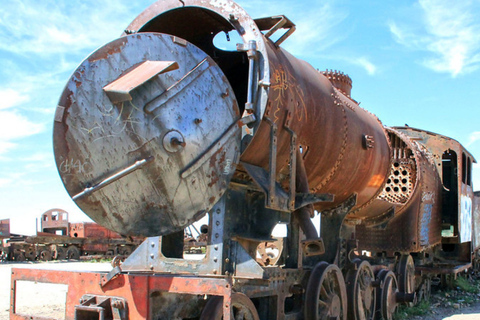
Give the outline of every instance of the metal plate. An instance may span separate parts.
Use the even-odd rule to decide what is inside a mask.
[[[117,39],[96,51],[80,65],[68,82],[57,107],[64,109],[54,121],[54,145],[57,167],[67,190],[82,210],[96,222],[121,234],[151,236],[167,234],[179,230],[199,218],[217,202],[225,191],[238,161],[241,132],[237,125],[239,110],[233,91],[221,70],[209,56],[190,43],[174,41],[172,36],[154,33],[141,33]],[[132,100],[112,103],[103,88],[137,67],[144,61],[173,61],[178,63],[179,69],[156,75],[130,92]]]

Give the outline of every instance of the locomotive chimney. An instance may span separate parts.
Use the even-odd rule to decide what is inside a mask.
[[[351,97],[352,81],[352,80],[348,75],[338,71],[334,70],[325,70],[327,71],[322,71],[322,74],[326,76],[330,81],[334,87],[335,87],[345,94],[346,96]]]

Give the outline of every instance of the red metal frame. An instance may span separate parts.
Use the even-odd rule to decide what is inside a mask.
[[[31,281],[43,283],[63,284],[68,286],[66,301],[66,311],[65,320],[74,319],[75,308],[84,294],[121,297],[127,301],[128,307],[128,320],[145,319],[151,319],[150,297],[153,292],[163,291],[167,292],[198,295],[210,295],[223,296],[224,302],[224,320],[232,320],[230,311],[232,287],[230,278],[215,278],[169,275],[121,273],[101,288],[100,281],[107,273],[89,272],[79,272],[48,270],[22,269],[12,268],[11,283],[10,319],[14,320],[21,319],[42,319],[40,318],[16,313],[16,281]]]

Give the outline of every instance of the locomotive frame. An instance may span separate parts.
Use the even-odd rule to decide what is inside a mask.
[[[122,37],[99,49],[81,64],[68,83],[55,114],[54,140],[57,165],[70,196],[95,220],[125,235],[150,235],[130,257],[107,273],[76,273],[13,269],[10,319],[29,318],[16,313],[16,281],[32,281],[68,284],[66,319],[216,319],[391,319],[399,302],[410,304],[428,297],[433,276],[455,274],[478,266],[478,233],[471,233],[480,227],[478,211],[473,211],[474,197],[471,179],[473,156],[456,141],[437,134],[408,127],[388,128],[350,97],[351,79],[345,74],[326,70],[323,74],[284,51],[280,45],[296,28],[284,15],[254,20],[233,1],[168,0],[155,3],[132,22]],[[209,232],[205,257],[201,260],[183,259],[183,228],[208,212]],[[214,49],[213,35],[234,30],[243,38],[235,53]],[[278,223],[287,225],[286,237],[272,238],[272,231]],[[315,208],[321,214],[320,237],[310,219]],[[72,160],[83,165],[79,172],[65,171],[62,164]],[[79,134],[89,117],[96,120],[87,137]],[[278,256],[268,257],[260,245],[278,248]],[[284,32],[275,42],[269,38],[283,28]],[[189,97],[183,96],[188,85],[195,89]],[[96,145],[97,140],[107,138],[108,144]],[[217,115],[208,108],[215,103]],[[121,153],[122,157],[111,157],[113,152]],[[172,193],[168,184],[177,186]]]

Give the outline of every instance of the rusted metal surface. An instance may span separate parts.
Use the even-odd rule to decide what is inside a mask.
[[[373,211],[370,217],[356,226],[357,234],[359,241],[359,246],[365,250],[379,250],[409,252],[417,252],[441,243],[442,218],[441,214],[442,200],[442,185],[435,165],[430,156],[422,146],[401,133],[392,129],[389,129],[393,152],[393,156],[390,176],[382,192],[369,208]],[[352,212],[346,217],[353,220],[356,216],[356,212]]]
[[[460,243],[472,241],[473,209],[473,188],[471,175],[472,163],[476,163],[475,159],[460,143],[453,139],[434,133],[414,128],[406,127],[398,127],[397,130],[402,131],[423,146],[427,150],[430,157],[430,161],[435,163],[435,167],[444,186],[443,199],[443,208],[442,217],[445,222],[451,226],[452,230],[448,235],[450,242]],[[454,156],[446,157],[447,153]],[[446,164],[450,164],[449,168]],[[447,172],[449,176],[445,176]]]
[[[430,267],[428,266],[419,266],[415,267],[415,271],[419,273],[430,274],[455,274],[455,275],[461,272],[465,272],[467,270],[472,267],[472,263],[468,263],[464,264],[460,262],[456,262],[458,263],[445,264],[447,263],[442,264],[440,263]]]
[[[70,223],[69,236],[76,238],[89,238],[110,239],[118,239],[123,238],[119,234],[105,228],[95,223],[89,222],[82,222],[78,223]]]
[[[59,209],[51,209],[41,215],[41,228],[36,235],[29,236],[11,235],[4,241],[4,246],[2,249],[2,260],[18,261],[17,262],[28,260],[33,261],[38,260],[47,261],[51,260],[80,259],[118,255],[125,257],[129,255],[143,240],[143,238],[125,238],[118,234],[104,227],[92,222],[69,223],[68,214],[65,210]]]
[[[10,238],[10,219],[4,219],[0,220],[0,239],[9,238]]]
[[[65,210],[54,208],[56,209],[51,209],[47,211],[41,215],[41,232],[50,233],[55,233],[58,231],[62,232],[63,236],[67,234],[69,225],[68,214]]]
[[[150,307],[156,294],[160,292],[169,292],[178,294],[222,296],[224,300],[224,305],[228,307],[231,303],[232,285],[228,278],[206,278],[137,274],[133,275],[121,274],[112,280],[104,287],[100,286],[101,278],[106,274],[86,272],[78,273],[64,271],[21,269],[13,268],[12,273],[11,290],[12,288],[10,319],[30,319],[30,315],[20,315],[15,312],[16,281],[33,281],[43,283],[51,283],[68,285],[66,309],[66,320],[74,319],[75,309],[85,292],[90,295],[122,297],[128,306],[128,319],[152,319],[152,312]],[[224,319],[230,319],[230,312],[224,312]]]
[[[312,67],[308,64],[291,56],[282,49],[274,47],[267,42],[271,74],[269,96],[269,101],[266,107],[265,116],[278,126],[277,141],[277,167],[277,176],[285,176],[288,167],[290,136],[285,126],[296,133],[298,145],[303,149],[303,159],[306,169],[311,193],[330,193],[335,195],[335,201],[330,203],[319,203],[314,206],[319,211],[334,207],[343,202],[354,193],[357,193],[357,206],[363,205],[376,195],[378,188],[385,182],[389,164],[389,148],[383,127],[375,117],[358,106],[356,102],[346,97]],[[254,135],[251,142],[242,155],[242,161],[266,168],[268,163],[269,154],[258,152],[264,146],[269,144],[269,126],[264,120]],[[375,141],[375,148],[364,148],[362,141],[364,135],[372,136]],[[351,172],[348,177],[340,172]],[[286,186],[287,181],[278,181]]]

